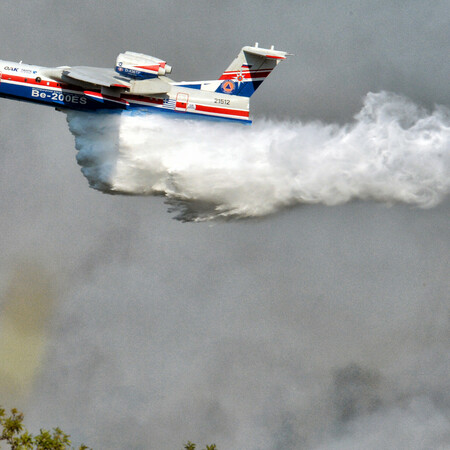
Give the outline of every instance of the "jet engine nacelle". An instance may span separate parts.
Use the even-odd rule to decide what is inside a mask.
[[[118,55],[115,69],[120,75],[134,79],[143,79],[154,78],[161,75],[165,75],[171,73],[172,69],[166,62],[160,59],[140,53],[126,51],[126,52]]]

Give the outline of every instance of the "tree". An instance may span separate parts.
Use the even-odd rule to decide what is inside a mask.
[[[57,427],[52,432],[41,428],[39,435],[34,436],[25,429],[23,424],[24,418],[24,414],[13,408],[9,417],[4,409],[0,407],[0,442],[5,441],[9,446],[10,450],[76,450],[71,445],[70,436]],[[185,450],[195,450],[197,445],[189,441],[184,447]],[[217,450],[216,444],[206,445],[205,450]],[[93,450],[82,444],[77,450]]]
[[[11,409],[11,415],[7,415],[4,409],[0,407],[0,423],[1,429],[0,442],[4,441],[9,445],[11,450],[74,450],[71,446],[71,442],[68,435],[58,428],[54,428],[53,432],[41,428],[39,435],[34,436],[25,429],[23,423],[24,415],[15,408]],[[88,446],[82,445],[77,450],[89,450]]]
[[[195,450],[196,448],[196,444],[192,443],[193,442],[188,441],[186,445],[184,447],[185,450]],[[215,444],[210,444],[212,445],[207,445],[205,449],[203,450],[217,450],[217,448]]]

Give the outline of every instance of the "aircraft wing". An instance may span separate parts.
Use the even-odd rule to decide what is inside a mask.
[[[131,94],[140,95],[150,95],[167,93],[171,87],[169,82],[158,77],[144,80],[133,80],[120,76],[113,70],[104,68],[86,67],[74,67],[63,69],[62,76],[62,80],[76,84],[90,84],[103,87],[124,89]]]
[[[72,67],[63,71],[63,76],[70,79],[101,86],[107,87],[130,88],[131,84],[129,79],[120,76],[113,70],[105,68],[86,67],[81,66],[77,67]]]

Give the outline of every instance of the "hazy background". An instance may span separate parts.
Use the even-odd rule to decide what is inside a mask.
[[[188,439],[201,443],[216,442],[220,449],[386,448],[425,449],[450,447],[449,200],[428,211],[407,206],[356,202],[338,207],[302,206],[264,220],[219,224],[184,224],[173,220],[161,198],[136,198],[104,195],[91,189],[76,165],[74,143],[64,115],[48,108],[0,99],[0,283],[0,394],[6,404],[24,408],[31,428],[61,426],[73,439],[99,449],[125,448],[178,449]],[[119,51],[132,50],[163,58],[174,67],[173,78],[179,80],[216,78],[243,46],[257,42],[296,54],[273,73],[252,99],[253,118],[267,116],[280,119],[347,123],[360,109],[365,93],[384,89],[409,97],[421,106],[449,105],[449,2],[331,1],[232,2],[216,1],[40,1],[4,0],[0,6],[1,59],[53,66],[66,64],[111,67]]]

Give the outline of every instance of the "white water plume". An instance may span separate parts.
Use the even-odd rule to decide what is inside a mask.
[[[197,120],[179,120],[166,115],[148,113],[94,114],[68,111],[68,123],[76,141],[77,158],[84,174],[93,188],[112,194],[147,195],[163,195],[181,220],[209,220],[219,218],[240,218],[265,216],[286,207],[304,203],[341,204],[353,199],[374,200],[389,203],[402,202],[426,208],[438,204],[450,192],[450,111],[442,105],[430,113],[398,95],[382,92],[367,95],[362,110],[356,115],[353,123],[344,126],[269,120],[256,120],[252,126]]]

